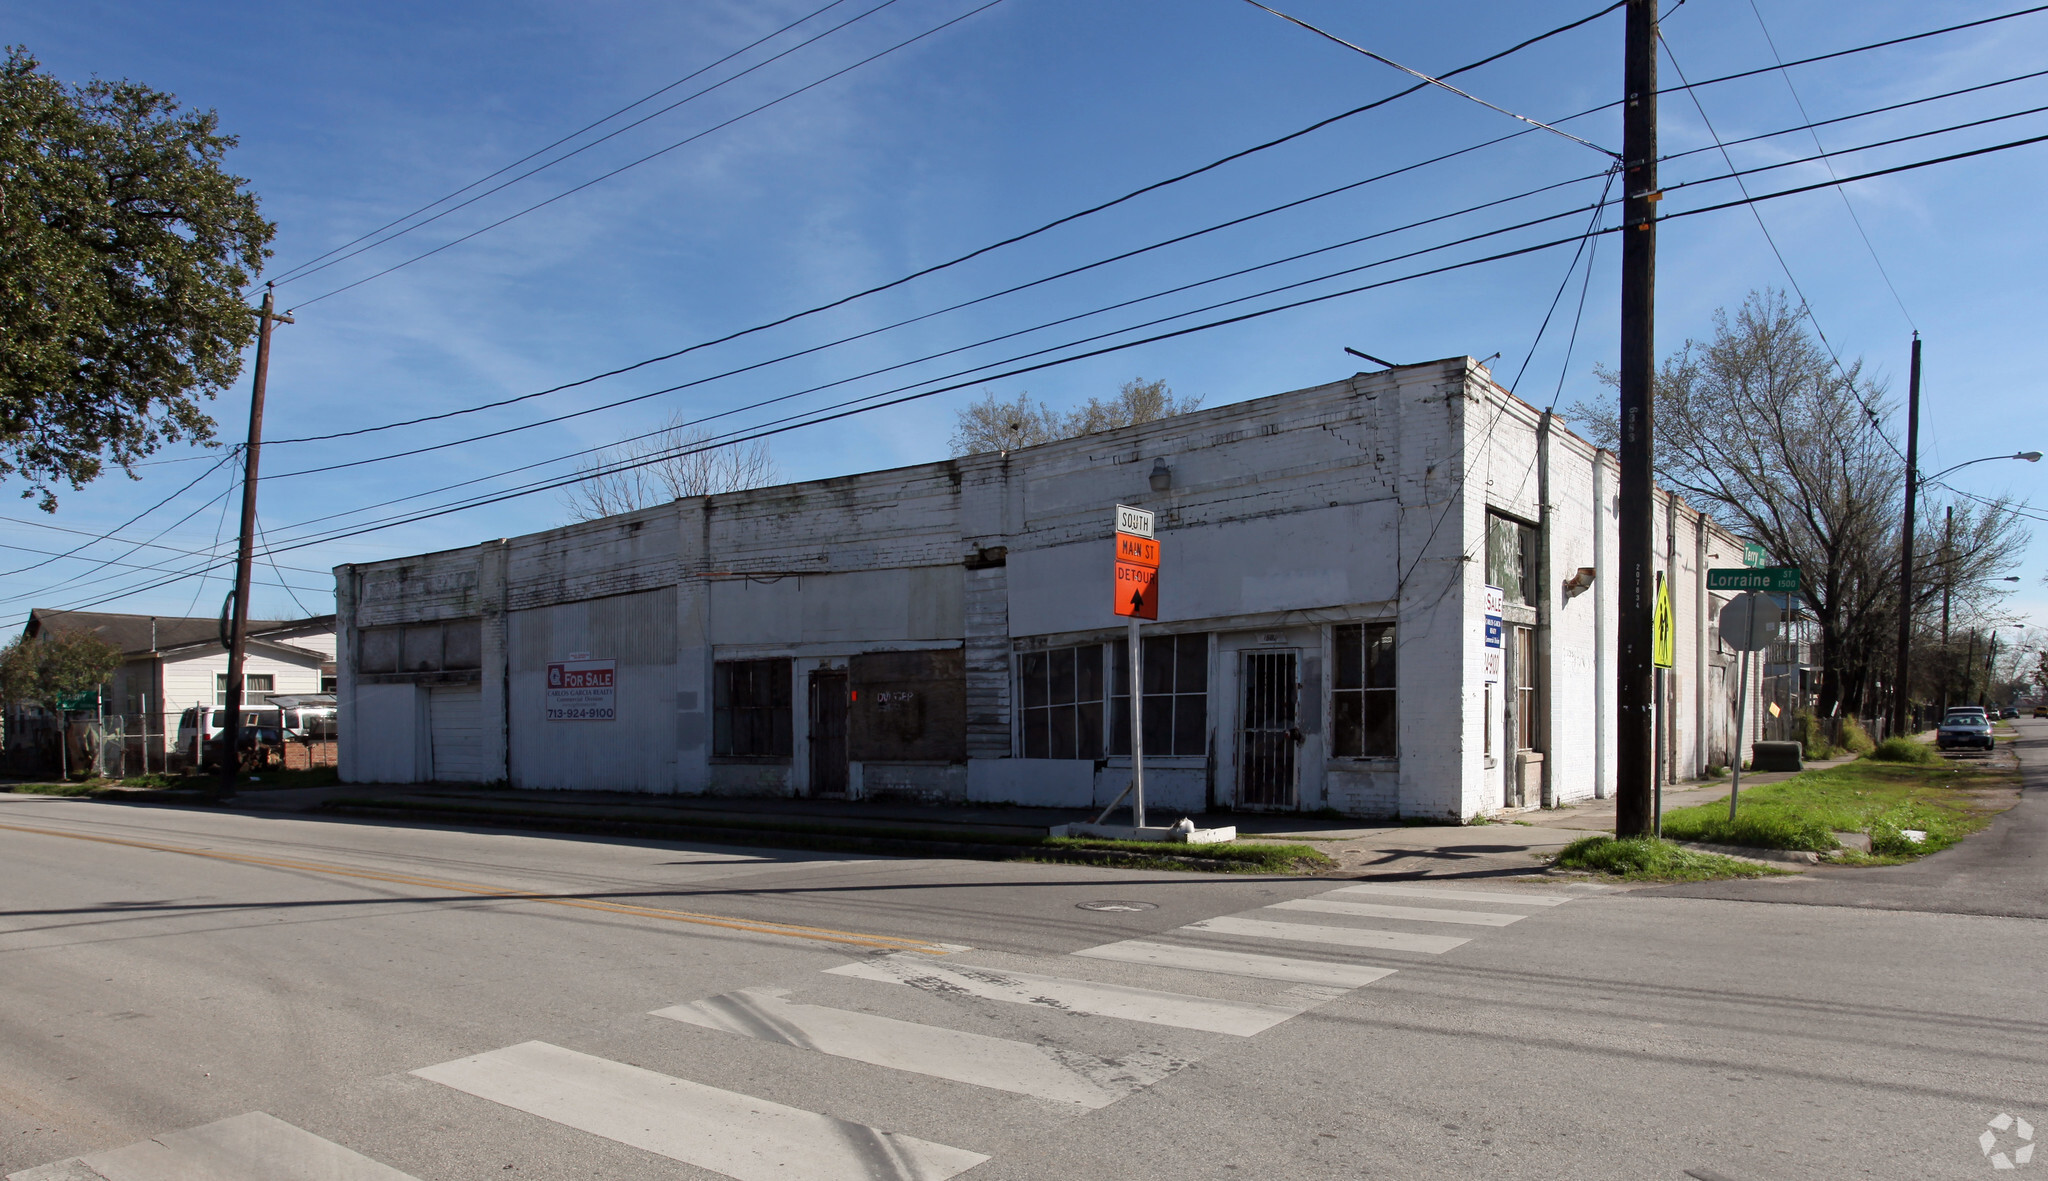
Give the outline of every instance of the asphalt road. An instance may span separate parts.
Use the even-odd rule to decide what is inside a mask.
[[[1205,1178],[1947,1178],[1995,1173],[1977,1138],[2001,1112],[2048,1128],[2048,944],[2041,919],[1914,903],[2039,884],[2043,835],[2035,788],[1989,840],[1928,859],[1878,907],[1829,883],[1754,885],[1709,896],[1503,881],[1368,884],[1126,872],[1081,867],[824,856],[189,811],[0,795],[0,1173],[48,1181],[480,1181],[484,1178]],[[1992,1151],[2017,1152],[2020,1125],[2008,1120]],[[1959,860],[1969,885],[1942,884],[1942,859]]]

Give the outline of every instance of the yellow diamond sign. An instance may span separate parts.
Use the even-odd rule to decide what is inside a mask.
[[[1673,668],[1675,664],[1676,639],[1674,614],[1668,583],[1660,573],[1657,580],[1654,625],[1653,664],[1660,668]]]

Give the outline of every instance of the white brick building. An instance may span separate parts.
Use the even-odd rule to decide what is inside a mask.
[[[1411,366],[1033,448],[671,503],[523,537],[337,570],[343,777],[356,782],[503,781],[514,787],[971,800],[1083,806],[1108,802],[1128,780],[1121,623],[1111,611],[1111,512],[1119,501],[1156,511],[1163,557],[1159,620],[1144,627],[1147,798],[1159,812],[1241,807],[1444,818],[1610,793],[1614,779],[1616,461],[1497,386],[1483,366],[1460,358]],[[1669,766],[1682,778],[1730,760],[1734,655],[1718,650],[1703,568],[1739,563],[1741,543],[1674,498],[1658,494],[1658,547],[1673,588],[1679,641],[1665,725]],[[1504,634],[1491,681],[1483,616],[1489,582],[1504,589]]]

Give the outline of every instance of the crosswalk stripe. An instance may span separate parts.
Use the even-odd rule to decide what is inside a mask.
[[[943,1181],[990,1159],[980,1154],[700,1084],[540,1042],[529,1042],[411,1072],[416,1076],[586,1132],[745,1181],[835,1181],[855,1177],[886,1181]]]
[[[1528,915],[1439,909],[1402,905],[1390,905],[1333,901],[1317,898],[1289,900],[1273,904],[1266,908],[1339,914],[1357,917],[1400,919],[1414,921],[1501,927],[1521,920]]]
[[[253,1112],[114,1149],[72,1158],[9,1175],[6,1181],[416,1181],[412,1177],[262,1112]]]
[[[1289,958],[1181,945],[1161,944],[1143,940],[1127,940],[1072,952],[1076,956],[1248,977],[1351,988],[1361,987],[1394,973],[1394,969],[1371,966]]]
[[[1465,938],[1279,922],[1231,916],[1196,921],[1180,929],[1256,938],[1385,950],[1440,954],[1470,941]]]
[[[1104,1107],[1168,1075],[1186,1062],[1148,1051],[1126,1056],[1117,1062],[1016,1041],[828,1007],[789,1002],[781,989],[749,989],[658,1010],[654,1015],[703,1027],[803,1048],[890,1068],[1094,1109]]]
[[[943,964],[891,954],[825,970],[832,974],[912,986],[939,994],[966,995],[1006,1002],[1033,1005],[1085,1016],[1100,1016],[1238,1036],[1253,1036],[1312,1007],[1322,999],[1304,999],[1293,1005],[1220,1000],[1177,993],[981,967]]]
[[[1376,883],[1359,883],[1334,889],[1331,894],[1369,895],[1424,898],[1487,903],[1550,907],[1562,905],[1574,899],[1568,896],[1463,890]]]

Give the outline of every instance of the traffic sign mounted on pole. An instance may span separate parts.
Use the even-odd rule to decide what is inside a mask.
[[[1708,572],[1707,590],[1759,591],[1782,593],[1797,593],[1800,588],[1800,570],[1796,567],[1758,567],[1754,568],[1710,568]]]
[[[1744,542],[1742,562],[1745,567],[1755,568],[1764,567],[1767,563],[1768,558],[1764,548],[1761,544],[1754,542]]]
[[[1653,634],[1653,665],[1661,670],[1675,667],[1676,634],[1674,613],[1668,582],[1661,574],[1657,578]]]
[[[1154,515],[1151,511],[1118,505],[1115,511],[1115,553],[1113,571],[1113,610],[1116,615],[1153,620],[1158,618],[1160,549],[1154,535]]]

